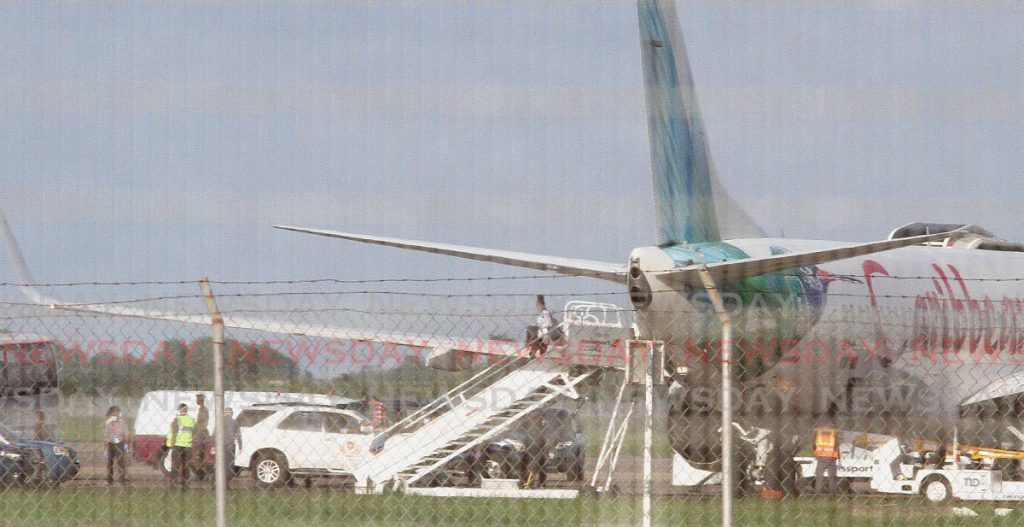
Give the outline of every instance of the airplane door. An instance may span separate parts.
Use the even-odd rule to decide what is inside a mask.
[[[328,445],[325,441],[325,434],[324,429],[326,413],[313,411],[300,411],[292,414],[283,420],[278,427],[280,444],[288,459],[289,467],[294,468],[326,468],[325,459],[328,455]]]

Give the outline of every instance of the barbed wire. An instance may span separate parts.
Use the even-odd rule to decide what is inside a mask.
[[[216,298],[258,298],[363,296],[370,295],[449,299],[460,298],[531,298],[537,296],[537,292],[461,293],[438,293],[384,290],[353,290],[351,291],[290,291],[217,293]],[[930,298],[927,294],[912,294],[833,292],[821,293],[802,291],[774,290],[720,287],[727,294],[776,296],[780,297],[799,298],[818,294],[825,297],[926,300]],[[119,305],[166,301],[203,299],[201,293],[177,295],[165,295],[91,302],[62,302],[51,304],[56,308],[84,308],[108,305]],[[954,302],[967,303],[972,301],[980,303],[989,302],[995,304],[1024,302],[1024,298],[1004,296],[1000,298],[959,298],[952,296],[935,296],[935,300],[947,303]],[[577,291],[543,292],[545,296],[558,298],[565,297],[602,297],[627,295],[626,290],[581,292]],[[0,301],[0,305],[15,306],[26,306],[51,305],[31,302]],[[651,289],[650,294],[680,293],[679,288]],[[692,294],[698,294],[704,289],[694,289]]]
[[[399,278],[350,279],[332,278],[249,280],[217,280],[209,279],[208,282],[215,285],[294,285],[337,284],[412,283],[478,282],[511,281],[517,280],[594,278],[589,276],[582,276],[558,274],[525,274],[521,275],[498,276],[496,275],[463,277]],[[12,282],[0,282],[0,287],[72,287],[95,286],[143,286],[166,285],[197,285],[201,280],[191,280],[99,281],[61,282],[36,282],[32,283]],[[897,275],[871,274],[871,280],[943,280],[973,282],[1024,282],[1024,275],[1017,277],[982,277],[919,275]],[[757,276],[800,276],[792,270],[784,270]],[[645,270],[646,274],[658,274],[675,272],[683,268],[676,267],[657,270]],[[865,275],[832,273],[835,278],[865,279]]]

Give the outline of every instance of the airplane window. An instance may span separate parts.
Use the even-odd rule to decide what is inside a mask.
[[[279,426],[279,429],[284,430],[300,431],[319,432],[323,432],[323,414],[320,412],[296,412],[283,420]]]

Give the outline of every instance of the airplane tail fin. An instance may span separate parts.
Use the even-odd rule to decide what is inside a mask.
[[[675,11],[674,0],[638,0],[638,10],[644,78],[659,244],[718,241],[727,238],[764,236],[763,232],[727,194],[718,179],[710,157],[704,126],[700,115],[680,24]]]

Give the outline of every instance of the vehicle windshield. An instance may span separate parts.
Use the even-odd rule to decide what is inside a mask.
[[[25,441],[24,437],[14,430],[3,424],[0,424],[0,444],[8,444],[20,442],[24,442]]]

